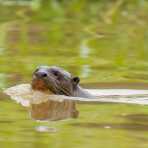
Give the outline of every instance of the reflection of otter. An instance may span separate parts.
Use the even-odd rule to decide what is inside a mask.
[[[86,90],[81,88],[79,85],[79,81],[80,81],[79,77],[73,77],[70,73],[66,71],[61,68],[53,66],[54,67],[42,66],[38,68],[37,68],[33,74],[32,88],[35,89],[45,91],[47,90],[50,91],[55,94],[64,95],[68,96],[81,97],[90,98],[91,96]]]
[[[33,74],[32,87],[34,90],[38,90],[46,92],[53,94],[70,96],[79,97],[87,97],[87,98],[91,96],[87,91],[83,89],[79,86],[79,81],[81,80],[77,77],[74,77],[69,73],[61,68],[53,66],[51,67],[45,66],[41,66],[35,70]],[[32,104],[32,107],[31,114],[33,118],[41,120],[47,119],[54,120],[58,120],[67,118],[72,117],[74,118],[78,116],[78,112],[76,109],[75,102],[70,100],[66,100],[62,102],[58,102],[49,100],[49,101],[41,103],[42,104]]]

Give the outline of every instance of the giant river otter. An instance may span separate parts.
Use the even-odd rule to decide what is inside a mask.
[[[69,96],[79,97],[83,97],[87,98],[91,96],[86,90],[82,89],[79,85],[79,81],[80,81],[79,77],[73,77],[70,73],[66,71],[61,68],[54,66],[51,67],[47,66],[40,66],[33,72],[32,87],[35,90],[46,91],[50,92],[50,94],[64,95]],[[78,112],[76,109],[75,102],[71,100],[65,100],[62,102],[58,102],[50,100],[48,102],[39,104],[40,105],[32,105],[32,109],[31,114],[33,118],[41,120],[44,119],[48,118],[51,120],[55,120],[64,119],[70,117],[74,118],[78,117]]]
[[[88,93],[87,90],[84,89],[79,86],[79,81],[80,81],[79,77],[75,77],[70,74],[70,73],[66,71],[61,68],[54,66],[51,67],[47,66],[40,66],[35,70],[33,74],[32,87],[34,89],[45,91],[48,90],[55,94],[70,96],[79,97],[83,97],[88,98],[92,97],[91,94]]]
[[[89,92],[81,87],[80,87],[79,83],[80,79],[77,77],[72,76],[69,72],[66,71],[61,68],[53,66],[52,67],[44,66],[39,66],[33,73],[32,86],[31,93],[30,91],[28,96],[34,92],[34,93],[38,91],[32,91],[32,89],[35,90],[43,91],[44,92],[52,98],[53,96],[58,98],[59,96],[59,100],[63,97],[70,98],[74,98],[73,100],[64,99],[63,101],[58,101],[53,99],[47,99],[41,98],[45,96],[39,97],[41,102],[36,102],[37,98],[35,94],[33,100],[32,102],[30,99],[30,109],[31,115],[34,119],[41,120],[59,120],[69,118],[74,118],[78,117],[78,113],[79,113],[76,107],[75,99],[79,99],[84,102],[86,101],[91,102],[91,101],[102,102],[126,103],[143,104],[148,104],[148,102],[146,98],[147,96],[147,91],[143,90],[142,91],[132,90],[111,90],[107,90],[102,92],[97,95],[96,93],[91,95],[91,92]],[[20,98],[17,91],[16,92],[17,95],[15,95],[14,89],[9,88],[11,89],[6,92],[6,94],[14,96],[16,100],[20,102]],[[143,98],[140,97],[140,95],[143,95]],[[67,95],[65,96],[60,96],[61,95]],[[65,97],[67,96],[72,96],[70,97]],[[24,94],[24,92],[20,94]]]

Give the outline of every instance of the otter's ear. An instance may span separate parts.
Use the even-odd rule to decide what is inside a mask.
[[[78,77],[73,77],[72,80],[74,83],[75,84],[77,85],[80,81],[80,78]]]

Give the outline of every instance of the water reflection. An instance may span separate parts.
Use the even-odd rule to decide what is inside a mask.
[[[86,39],[84,40],[83,40],[80,46],[80,57],[84,58],[88,58],[89,54],[90,56],[90,52],[91,50],[89,46],[88,48],[87,41],[89,40]]]
[[[83,78],[85,78],[89,77],[91,70],[89,65],[83,65],[81,71],[81,75],[79,75]]]
[[[137,122],[146,123],[147,125],[148,121],[148,114],[130,114],[126,115],[118,116],[124,118],[133,122]]]
[[[127,123],[100,123],[88,122],[84,123],[83,122],[79,123],[73,123],[68,125],[81,128],[96,128],[100,129],[98,128],[112,129],[125,130],[140,131],[148,131],[148,125],[141,124]]]
[[[5,88],[6,88],[6,84],[7,78],[6,74],[2,73],[0,73],[0,89]]]
[[[2,55],[5,49],[2,47],[0,47],[0,55]]]
[[[22,1],[18,0],[12,0],[14,1],[10,0],[6,0],[4,1],[0,1],[0,4],[8,6],[17,6],[15,5],[20,6],[31,6],[32,9],[35,9],[36,7],[36,9],[40,7],[41,1],[42,0],[29,0],[31,1],[27,0],[20,0]]]
[[[11,45],[12,44],[16,44],[21,41],[21,28],[20,24],[16,23],[12,23],[11,25],[10,23],[7,29],[6,36],[6,38],[5,38],[7,42]]]
[[[47,126],[38,126],[34,129],[36,129],[36,131],[41,132],[45,132],[54,133],[58,131],[56,130],[58,129]]]

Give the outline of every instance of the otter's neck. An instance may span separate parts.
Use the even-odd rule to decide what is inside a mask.
[[[74,92],[74,97],[78,97],[89,98],[94,98],[94,96],[88,92],[88,91],[84,89],[79,86],[78,86]]]

